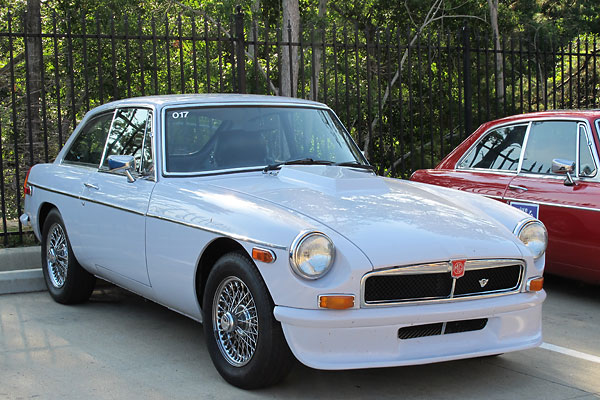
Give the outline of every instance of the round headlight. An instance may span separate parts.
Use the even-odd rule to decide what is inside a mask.
[[[548,237],[546,229],[540,221],[536,220],[529,220],[523,222],[518,225],[515,233],[518,237],[530,250],[536,259],[543,255],[546,249],[548,241]]]
[[[322,233],[316,232],[310,232],[299,235],[293,243],[290,252],[290,263],[295,273],[306,279],[317,279],[323,276],[328,272],[332,265],[335,257],[335,248],[332,242],[327,236]]]

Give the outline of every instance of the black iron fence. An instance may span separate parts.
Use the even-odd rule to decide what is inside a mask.
[[[301,27],[297,31],[288,26],[274,28],[249,20],[240,12],[224,24],[203,14],[165,15],[151,19],[107,18],[85,14],[69,18],[44,14],[35,30],[22,18],[7,14],[0,24],[0,186],[2,219],[0,233],[4,245],[23,241],[23,228],[17,219],[22,212],[22,185],[27,168],[35,163],[52,161],[84,113],[96,106],[115,99],[152,94],[233,92],[302,97],[327,103],[334,109],[381,175],[407,178],[414,169],[432,167],[482,122],[507,115],[548,109],[597,107],[600,100],[597,77],[599,48],[594,37],[581,36],[561,46],[542,45],[536,40],[521,36],[506,37],[497,45],[489,37],[475,35],[466,27],[456,32],[421,32],[396,26],[383,29],[359,29],[355,26]]]

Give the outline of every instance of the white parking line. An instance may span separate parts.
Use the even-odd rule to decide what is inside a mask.
[[[544,349],[556,352],[574,357],[585,360],[593,362],[600,364],[600,357],[593,355],[574,350],[567,348],[543,342],[540,347]]]

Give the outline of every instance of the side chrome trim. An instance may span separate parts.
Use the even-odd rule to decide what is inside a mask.
[[[164,217],[154,214],[149,213],[145,215],[149,218],[152,218],[160,220],[177,224],[188,227],[201,230],[234,239],[241,241],[246,242],[265,247],[283,250],[287,250],[287,246],[280,245],[262,241],[220,230],[211,228],[204,227],[199,225],[173,219]]]
[[[34,187],[53,193],[58,194],[77,199],[80,199],[80,196],[71,194],[66,192],[48,188],[32,182],[28,181],[28,184],[33,187]]]
[[[591,211],[600,212],[600,208],[596,208],[580,206],[572,205],[566,205],[555,203],[539,201],[535,201],[526,199],[521,199],[509,197],[506,197],[502,200],[510,201],[514,201],[535,204],[564,208],[576,209],[583,210]]]
[[[30,183],[31,186],[53,193],[58,194],[77,199],[83,201],[97,204],[106,206],[112,208],[131,213],[143,216],[145,215],[145,213],[127,208],[122,207],[107,203],[94,200],[83,196],[75,195],[65,192],[52,189],[32,183]]]
[[[468,260],[465,264],[465,272],[474,270],[489,269],[515,265],[520,265],[521,267],[519,278],[517,284],[512,288],[470,295],[461,295],[458,297],[454,297],[455,285],[458,278],[453,278],[451,292],[449,297],[439,298],[440,297],[422,298],[411,300],[388,302],[373,302],[367,303],[365,300],[365,284],[367,279],[374,276],[407,275],[412,275],[436,273],[451,273],[452,265],[450,261],[426,264],[422,264],[399,267],[395,267],[383,270],[378,270],[365,274],[361,279],[361,292],[360,296],[361,308],[411,305],[416,304],[442,303],[487,298],[508,295],[520,292],[523,284],[523,279],[525,275],[526,264],[524,260],[520,259],[484,259],[482,260]]]
[[[143,212],[127,208],[104,202],[99,201],[86,197],[80,196],[79,199],[83,201],[96,204],[123,211],[142,216],[143,216],[147,215]]]
[[[32,183],[30,183],[31,186],[39,188],[39,189],[77,199],[84,201],[106,206],[139,215],[166,221],[213,233],[219,235],[246,242],[275,249],[288,250],[287,246],[280,245],[253,239],[244,236],[231,233],[198,225],[163,217],[157,215],[145,213],[101,202],[84,197],[75,195],[65,192],[52,189]]]

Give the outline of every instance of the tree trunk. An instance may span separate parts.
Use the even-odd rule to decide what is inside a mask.
[[[249,40],[251,43],[258,39],[258,34],[257,27],[255,23],[256,17],[260,11],[261,4],[260,0],[254,0],[251,5],[251,9],[253,20],[250,33]],[[257,55],[255,54],[256,48],[255,44],[248,44],[248,53],[252,59],[256,62]]]
[[[38,140],[41,136],[40,103],[40,98],[42,83],[41,77],[42,65],[42,45],[40,36],[29,36],[26,38],[27,44],[27,50],[26,54],[27,60],[27,66],[29,98],[29,102],[28,106],[30,111],[27,129],[27,135],[31,131],[30,144],[33,149],[33,164],[38,158],[36,149],[40,144]],[[25,18],[26,28],[29,35],[41,35],[41,27],[40,0],[27,0],[27,12]]]
[[[300,23],[299,0],[282,0],[283,18],[282,30],[283,42],[287,43],[281,46],[282,59],[280,75],[281,83],[281,95],[295,97],[297,90],[298,73],[299,69],[298,60],[298,47],[291,44],[299,42],[299,29]]]
[[[311,97],[314,101],[318,100],[319,80],[319,76],[322,66],[323,46],[316,46],[314,52],[315,50],[315,54],[314,61],[315,59],[314,72],[314,79],[311,79]],[[319,20],[323,21],[326,15],[327,9],[327,0],[319,0],[318,13]]]
[[[504,89],[504,82],[503,61],[501,52],[498,22],[498,0],[488,0],[488,3],[490,11],[490,21],[493,34],[496,62],[496,73],[497,77],[496,82],[496,90],[498,101],[503,105],[505,96]]]

